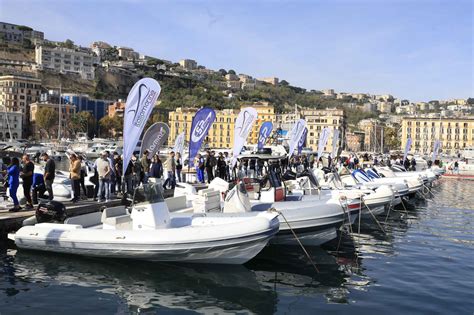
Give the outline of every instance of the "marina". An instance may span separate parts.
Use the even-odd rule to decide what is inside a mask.
[[[434,200],[421,201],[409,209],[392,212],[384,226],[385,234],[371,223],[363,225],[360,233],[343,234],[338,248],[338,241],[323,246],[307,248],[320,272],[316,273],[298,246],[271,246],[244,266],[194,265],[153,263],[95,258],[83,258],[67,255],[51,255],[46,253],[18,251],[8,243],[1,245],[0,299],[3,313],[24,312],[33,308],[39,311],[48,311],[53,307],[59,312],[127,313],[185,311],[199,313],[256,313],[260,314],[330,312],[339,311],[361,313],[374,312],[403,313],[469,313],[474,307],[471,297],[472,283],[468,276],[474,272],[471,256],[474,242],[474,217],[472,200],[473,186],[462,180],[442,180],[432,191],[437,195]],[[72,310],[68,307],[78,299],[83,301]],[[59,294],[63,297],[59,300],[55,297]]]
[[[474,98],[472,94],[472,41],[473,3],[467,0],[430,2],[302,1],[111,1],[26,1],[0,0],[0,315],[27,314],[364,314],[474,314]]]

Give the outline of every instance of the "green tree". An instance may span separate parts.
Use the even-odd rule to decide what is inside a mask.
[[[467,101],[468,104],[474,104],[474,98],[468,98]]]
[[[35,122],[40,134],[42,130],[50,139],[53,133],[54,129],[56,129],[58,125],[58,113],[52,108],[40,108],[36,113]]]
[[[384,147],[387,149],[392,150],[396,150],[400,149],[401,143],[400,138],[399,140],[397,129],[393,127],[384,127]]]
[[[281,86],[289,86],[289,82],[285,80],[282,80],[280,83]]]
[[[236,75],[236,72],[235,71],[231,69],[231,70],[228,71],[228,74]]]
[[[74,47],[74,42],[72,40],[68,39],[66,39],[64,43],[64,47],[71,49],[75,48]]]
[[[80,112],[75,114],[71,119],[68,126],[72,134],[74,134],[78,132],[87,132],[88,136],[90,137],[94,135],[96,121],[94,117],[90,112],[86,111],[82,111]]]
[[[224,69],[219,69],[218,72],[223,76],[227,75],[227,71]]]
[[[113,117],[105,116],[99,120],[99,123],[101,136],[111,137],[122,134],[123,126],[123,118],[116,116]]]

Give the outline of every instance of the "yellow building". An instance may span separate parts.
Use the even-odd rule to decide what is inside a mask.
[[[206,142],[210,148],[233,148],[235,121],[240,111],[233,109],[225,109],[223,110],[216,110],[216,119],[209,131]],[[190,132],[193,118],[198,109],[190,109],[178,108],[174,111],[169,113],[169,122],[170,128],[169,145],[172,145],[178,134],[184,131],[186,141],[189,142]],[[255,104],[242,105],[242,107],[252,107],[256,109],[258,113],[258,117],[254,127],[247,138],[247,144],[256,144],[257,142],[260,125],[265,121],[275,121],[274,107],[266,103],[253,103]]]
[[[326,126],[332,130],[339,129],[339,147],[345,132],[345,118],[343,110],[335,109],[315,110],[317,109],[303,109],[301,112],[301,117],[306,120],[308,131],[306,146],[312,148],[312,150],[316,151],[318,147],[318,142],[322,131]],[[323,150],[327,153],[332,151],[333,132],[332,132],[326,145]]]
[[[54,109],[56,113],[59,121],[59,107],[61,106],[62,115],[61,116],[61,129],[62,127],[61,135],[64,136],[71,136],[71,135],[68,129],[68,125],[72,117],[76,111],[76,106],[72,104],[66,104],[58,105],[60,104],[42,103],[32,103],[30,106],[30,117],[29,119],[32,124],[32,128],[33,134],[41,137],[40,131],[36,125],[35,120],[36,122],[36,116],[38,111],[43,108],[50,108]]]
[[[29,131],[28,129],[29,109],[30,104],[39,100],[41,91],[41,81],[42,80],[30,77],[13,75],[0,76],[0,104],[1,110],[5,110],[8,112],[20,112],[24,115],[22,121],[23,131],[21,137],[26,137]]]
[[[428,154],[432,152],[436,140],[440,140],[442,152],[448,154],[456,154],[464,148],[474,146],[474,116],[466,116],[462,118],[458,117],[453,118],[443,117],[433,117],[423,116],[421,117],[404,117],[402,120],[402,134],[401,149],[404,150],[407,142],[408,137],[412,139],[411,153],[423,153]]]

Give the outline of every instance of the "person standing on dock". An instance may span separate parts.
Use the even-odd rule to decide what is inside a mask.
[[[182,182],[182,179],[181,174],[183,165],[182,162],[181,155],[178,151],[176,154],[176,174],[177,180],[178,182]]]
[[[123,162],[120,156],[117,152],[114,152],[114,163],[116,178],[116,186],[117,184],[116,190],[118,193],[122,193],[122,176],[123,176],[122,172]]]
[[[163,185],[164,190],[169,183],[172,189],[176,188],[175,187],[175,176],[176,164],[174,156],[175,156],[174,152],[172,150],[169,154],[169,157],[165,163],[165,165],[168,177],[167,178]]]
[[[9,194],[12,199],[14,204],[13,208],[9,209],[9,211],[14,212],[21,210],[21,209],[17,196],[17,190],[19,186],[19,180],[20,170],[19,159],[15,157],[11,159],[11,162],[8,167],[6,171],[4,171],[4,174],[8,174],[8,176]]]
[[[109,183],[111,170],[110,169],[110,164],[107,157],[107,153],[105,151],[101,153],[101,157],[96,161],[98,176],[99,174],[99,182],[98,203],[103,202],[102,196],[105,195],[106,202],[110,201],[110,187]]]
[[[71,200],[71,202],[75,203],[79,201],[80,199],[80,180],[81,164],[80,160],[77,158],[76,154],[71,154],[70,159],[70,165],[69,170],[70,174],[70,178],[72,182],[73,196]]]
[[[214,179],[214,175],[213,170],[214,168],[217,164],[216,158],[214,156],[214,152],[208,151],[207,150],[207,155],[205,163],[206,173],[207,173],[208,183],[209,183]]]
[[[47,153],[43,153],[42,156],[44,162],[46,163],[44,169],[44,174],[43,176],[45,184],[46,189],[48,193],[48,198],[49,200],[53,200],[54,196],[52,186],[55,176],[55,172],[56,166],[54,160],[51,159]]]
[[[150,161],[148,158],[149,151],[147,150],[145,150],[142,157],[141,156],[140,162],[142,170],[142,174],[141,181],[144,185],[145,184],[148,182],[148,178],[150,167]]]
[[[195,159],[195,161],[194,163],[196,168],[197,178],[198,182],[203,183],[204,183],[204,171],[205,167],[204,158],[200,155],[202,154],[198,153]]]
[[[84,196],[87,200],[87,190],[85,186],[85,177],[87,176],[88,172],[88,168],[83,156],[82,155],[78,155],[80,156],[78,157],[81,164],[80,177],[80,187],[82,188],[84,195]]]
[[[217,162],[217,176],[225,180],[226,176],[226,162],[222,152],[219,152],[219,154]]]
[[[26,204],[25,209],[29,210],[33,209],[33,205],[31,193],[31,189],[33,182],[34,167],[34,163],[32,162],[27,154],[22,155],[22,164],[23,162],[21,173],[20,171],[20,176],[24,182],[22,183],[24,195],[26,199]]]

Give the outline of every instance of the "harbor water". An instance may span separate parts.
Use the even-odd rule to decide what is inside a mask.
[[[325,246],[308,249],[319,270],[318,274],[299,247],[268,247],[253,260],[243,266],[187,265],[87,258],[16,250],[11,242],[0,243],[0,314],[118,314],[209,313],[304,314],[331,313],[371,314],[472,314],[474,309],[474,185],[472,181],[442,179],[433,190],[435,197],[427,201],[421,201],[409,209],[392,212],[384,225],[386,234],[369,221],[361,226],[359,235],[357,226],[353,227],[352,236],[342,232],[341,238]]]

